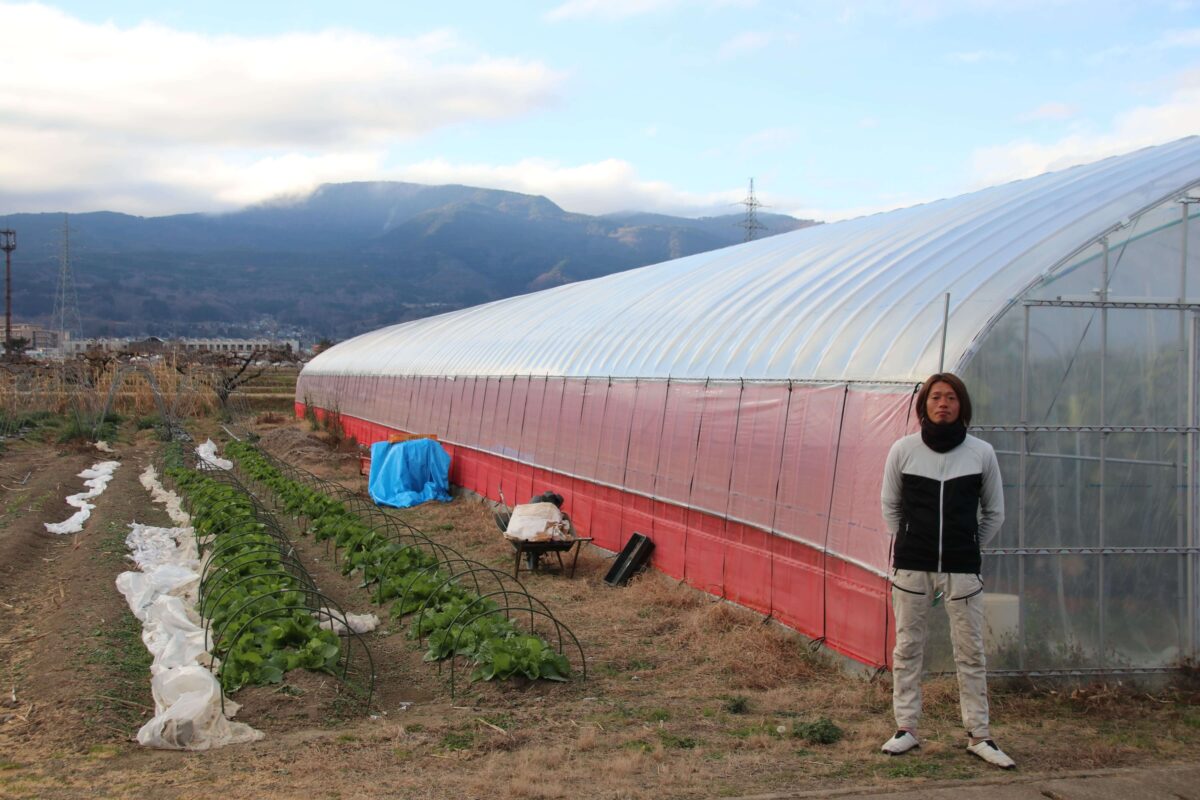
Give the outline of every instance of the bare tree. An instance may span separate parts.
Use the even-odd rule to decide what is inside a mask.
[[[284,364],[294,365],[299,362],[298,355],[293,352],[290,347],[255,349],[245,354],[206,352],[196,354],[194,362],[214,368],[213,390],[221,403],[222,408],[226,408],[230,396],[242,386],[263,375],[269,367]]]

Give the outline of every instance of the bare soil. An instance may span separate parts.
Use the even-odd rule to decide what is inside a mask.
[[[137,625],[115,588],[129,522],[169,524],[136,479],[158,446],[150,432],[125,431],[116,446],[122,465],[79,536],[46,535],[42,523],[60,521],[71,513],[62,498],[83,488],[77,473],[107,454],[10,441],[0,460],[0,797],[205,797],[624,798],[708,798],[866,786],[902,789],[942,780],[993,781],[1001,774],[964,753],[954,679],[927,680],[921,752],[889,760],[877,747],[892,731],[889,678],[853,671],[782,627],[651,573],[618,590],[602,583],[612,555],[591,547],[582,552],[574,579],[551,571],[519,574],[523,584],[573,630],[587,653],[587,675],[565,684],[519,681],[470,684],[460,669],[452,699],[448,668],[426,663],[405,622],[389,620],[354,577],[342,577],[333,553],[297,531],[296,546],[321,589],[348,611],[379,613],[384,625],[367,637],[378,676],[375,696],[368,710],[324,674],[290,672],[280,686],[246,688],[232,697],[244,706],[237,718],[266,732],[262,742],[197,753],[144,750],[130,739],[151,714],[148,665]],[[1194,763],[1200,758],[1200,692],[1183,677],[1173,686],[1149,691],[1113,684],[1072,689],[1024,684],[992,688],[994,733],[1025,776],[1124,766]],[[467,497],[394,513],[452,548],[504,571],[513,569],[512,554],[482,502]],[[279,455],[357,491],[365,487],[352,453],[335,453],[298,423],[275,420],[260,425],[264,445]],[[825,717],[844,732],[839,742],[824,745],[805,739],[806,725]]]

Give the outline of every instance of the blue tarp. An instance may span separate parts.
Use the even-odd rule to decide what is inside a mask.
[[[419,439],[399,443],[377,442],[371,445],[371,462],[368,487],[370,496],[377,504],[400,508],[408,508],[434,499],[445,502],[450,500],[448,475],[451,457],[438,442],[430,439]]]

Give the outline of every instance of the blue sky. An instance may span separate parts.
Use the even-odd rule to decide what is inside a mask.
[[[0,3],[5,35],[0,52],[0,212],[115,210],[146,215],[233,208],[281,195],[301,195],[323,181],[387,179],[463,183],[544,194],[568,210],[595,213],[634,209],[693,215],[734,212],[751,176],[769,210],[832,220],[916,203],[1200,133],[1200,1],[1118,2],[939,0],[772,2],[765,0],[551,0],[547,2],[152,3],[110,2]]]

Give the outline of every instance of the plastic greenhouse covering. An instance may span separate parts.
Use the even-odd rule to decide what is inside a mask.
[[[916,385],[942,365],[964,377],[975,401],[973,431],[996,447],[1004,476],[1007,522],[985,553],[989,668],[1027,674],[1149,672],[1169,669],[1197,656],[1200,549],[1196,520],[1197,346],[1200,341],[1200,205],[1187,202],[1200,184],[1200,139],[1193,138],[925,205],[799,231],[374,331],[337,345],[310,361],[297,384],[297,408],[339,413],[348,432],[369,443],[396,431],[436,434],[452,456],[451,481],[490,497],[520,501],[545,489],[560,492],[577,527],[615,551],[636,531],[655,540],[654,566],[694,586],[770,615],[867,665],[889,666],[892,634],[887,581],[890,546],[879,508],[882,463],[893,440],[917,428],[911,406]],[[948,652],[930,666],[948,667]]]

